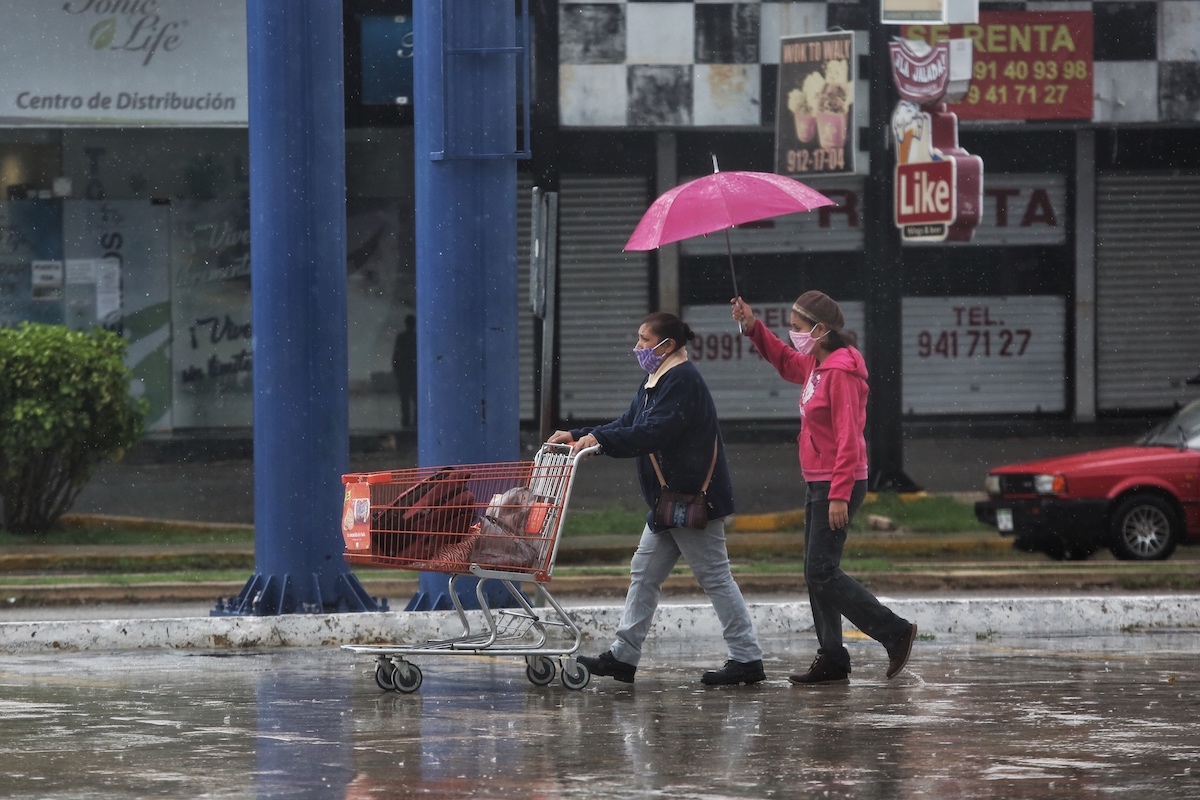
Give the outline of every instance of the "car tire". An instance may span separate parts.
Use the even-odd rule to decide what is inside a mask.
[[[1111,550],[1119,560],[1164,560],[1170,557],[1178,544],[1180,529],[1176,512],[1169,502],[1158,496],[1149,494],[1139,494],[1127,498],[1118,505],[1111,516]]]

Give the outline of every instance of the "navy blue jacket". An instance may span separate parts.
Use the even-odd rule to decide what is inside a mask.
[[[571,434],[576,439],[589,433],[595,436],[604,455],[620,458],[635,458],[643,498],[651,510],[647,515],[647,524],[656,531],[665,529],[653,522],[653,511],[661,486],[647,454],[654,452],[669,489],[691,495],[700,491],[713,459],[714,439],[717,444],[717,461],[706,495],[711,520],[734,513],[733,489],[713,399],[703,378],[692,362],[684,361],[661,375],[654,387],[647,389],[643,380],[629,409],[617,420],[591,428],[572,429]]]

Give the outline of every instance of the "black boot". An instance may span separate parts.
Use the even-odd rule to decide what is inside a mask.
[[[577,656],[576,660],[587,668],[593,676],[610,676],[619,682],[633,683],[637,667],[631,664],[617,660],[610,651],[606,651],[597,657],[583,656]]]
[[[740,683],[751,684],[765,680],[765,675],[762,659],[749,662],[740,662],[729,658],[720,670],[704,671],[701,680],[704,685],[735,685]]]
[[[849,671],[835,664],[822,655],[818,655],[814,660],[807,673],[788,676],[792,684],[804,686],[831,684],[843,684],[849,682]]]
[[[918,631],[916,623],[910,625],[909,630],[899,639],[886,648],[889,656],[889,666],[885,676],[890,679],[903,670],[908,661]]]

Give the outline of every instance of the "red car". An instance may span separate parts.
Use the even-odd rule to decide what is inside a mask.
[[[1014,547],[1031,552],[1044,552],[1056,559],[1082,560],[1106,546],[1120,559],[1151,560],[1168,558],[1180,543],[1200,540],[1200,399],[1192,402],[1133,445],[998,467],[989,472],[986,483],[988,499],[975,505],[978,520],[997,527],[1001,535],[1014,536]]]

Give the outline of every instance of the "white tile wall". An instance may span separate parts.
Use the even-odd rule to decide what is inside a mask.
[[[741,125],[746,121],[760,118],[761,88],[760,66],[756,65],[739,64],[735,65],[722,64],[718,65],[697,65],[694,70],[693,85],[693,124],[700,126],[718,126]]]
[[[1159,59],[1166,61],[1200,61],[1200,0],[1165,0],[1160,8],[1159,43]]]
[[[625,64],[583,65],[560,65],[560,119],[564,126],[625,126],[627,119],[627,70]]]
[[[694,63],[694,42],[695,38],[694,3],[629,3],[626,7],[626,60],[628,64],[660,64],[685,65]]]
[[[1158,62],[1094,62],[1094,122],[1135,122],[1158,121]]]

